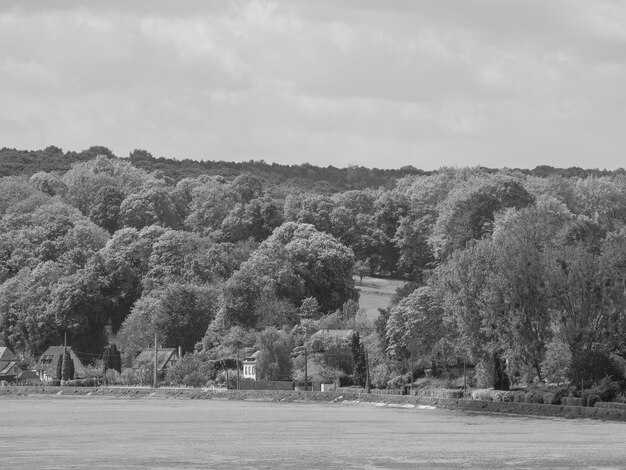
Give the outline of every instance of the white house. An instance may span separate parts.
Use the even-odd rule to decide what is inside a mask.
[[[258,380],[257,375],[256,369],[257,359],[259,355],[259,350],[250,356],[246,357],[242,363],[243,367],[243,378],[245,379]]]

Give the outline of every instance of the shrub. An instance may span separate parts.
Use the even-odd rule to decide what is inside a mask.
[[[389,380],[389,367],[385,364],[379,364],[370,369],[370,382],[372,386],[379,389],[386,387]]]
[[[452,399],[463,398],[464,393],[463,390],[454,389],[434,388],[430,388],[424,389],[413,390],[413,395],[421,397],[441,399]]]
[[[577,397],[573,397],[569,396],[570,397],[563,397],[561,400],[561,404],[567,406],[582,406],[582,399]]]
[[[626,403],[611,402],[607,402],[597,401],[593,406],[597,408],[612,409],[626,410]]]
[[[475,369],[474,380],[477,388],[481,389],[485,389],[493,386],[494,378],[494,370],[492,361],[487,360],[483,359],[477,364]]]
[[[605,402],[613,401],[620,391],[621,388],[619,383],[610,379],[609,377],[605,377],[593,385],[589,390],[589,395],[596,395],[600,397],[601,401],[607,401]]]
[[[576,386],[588,387],[592,384],[608,377],[613,380],[619,380],[623,379],[623,373],[610,357],[605,353],[598,351],[587,351],[578,353],[573,356],[569,366],[568,375],[571,383]]]
[[[599,396],[597,395],[588,395],[586,399],[586,406],[588,407],[592,407],[596,404],[594,403],[601,401]],[[583,400],[583,403],[585,403],[585,400]]]
[[[103,359],[103,369],[105,372],[111,369],[121,373],[121,356],[119,352],[115,343],[113,343],[106,347],[104,352]]]
[[[570,365],[572,357],[569,346],[561,340],[556,337],[546,345],[545,359],[541,364],[541,369],[545,377],[549,382],[553,382],[559,384],[565,382],[569,365]]]
[[[493,390],[491,389],[479,389],[477,390],[473,390],[471,393],[471,398],[475,400],[489,401],[493,401]]]
[[[543,404],[543,393],[541,393],[534,391],[529,391],[531,392],[527,392],[524,396],[524,402],[528,403]]]
[[[172,384],[189,386],[194,387],[201,387],[205,386],[208,380],[212,379],[214,374],[213,365],[202,353],[192,353],[184,356],[174,365],[166,371],[166,381]]]
[[[410,382],[410,378],[406,375],[402,375],[394,377],[387,382],[387,388],[391,388],[395,389],[402,388],[402,386]]]
[[[134,369],[130,368],[124,368],[120,376],[120,380],[123,385],[137,385],[140,383],[140,379],[137,375]]]
[[[108,369],[104,375],[104,379],[106,384],[120,384],[122,383],[121,374],[115,369]]]

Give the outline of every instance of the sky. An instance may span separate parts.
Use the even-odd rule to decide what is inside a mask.
[[[473,166],[531,168],[540,165],[610,169],[622,167],[626,140],[626,2],[619,0],[343,0],[227,1],[111,0],[96,2],[60,0],[1,1],[0,10],[0,147],[35,150],[52,145],[76,152],[100,144],[124,158],[134,149],[145,149],[157,157],[236,161],[263,160],[269,163],[398,168],[409,165],[430,171],[444,166]]]

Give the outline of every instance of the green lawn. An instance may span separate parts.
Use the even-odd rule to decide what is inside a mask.
[[[390,303],[391,297],[395,292],[397,288],[405,284],[405,281],[399,280],[384,279],[369,277],[364,277],[362,283],[357,276],[355,282],[360,294],[359,303],[361,308],[365,309],[368,320],[373,321],[378,317],[378,309],[387,307]]]

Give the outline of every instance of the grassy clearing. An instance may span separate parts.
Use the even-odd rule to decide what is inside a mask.
[[[374,321],[378,316],[378,309],[388,307],[392,296],[395,293],[396,289],[404,285],[406,281],[398,280],[384,279],[369,277],[364,277],[362,283],[357,276],[355,282],[360,294],[359,303],[361,308],[365,309],[367,320]]]

